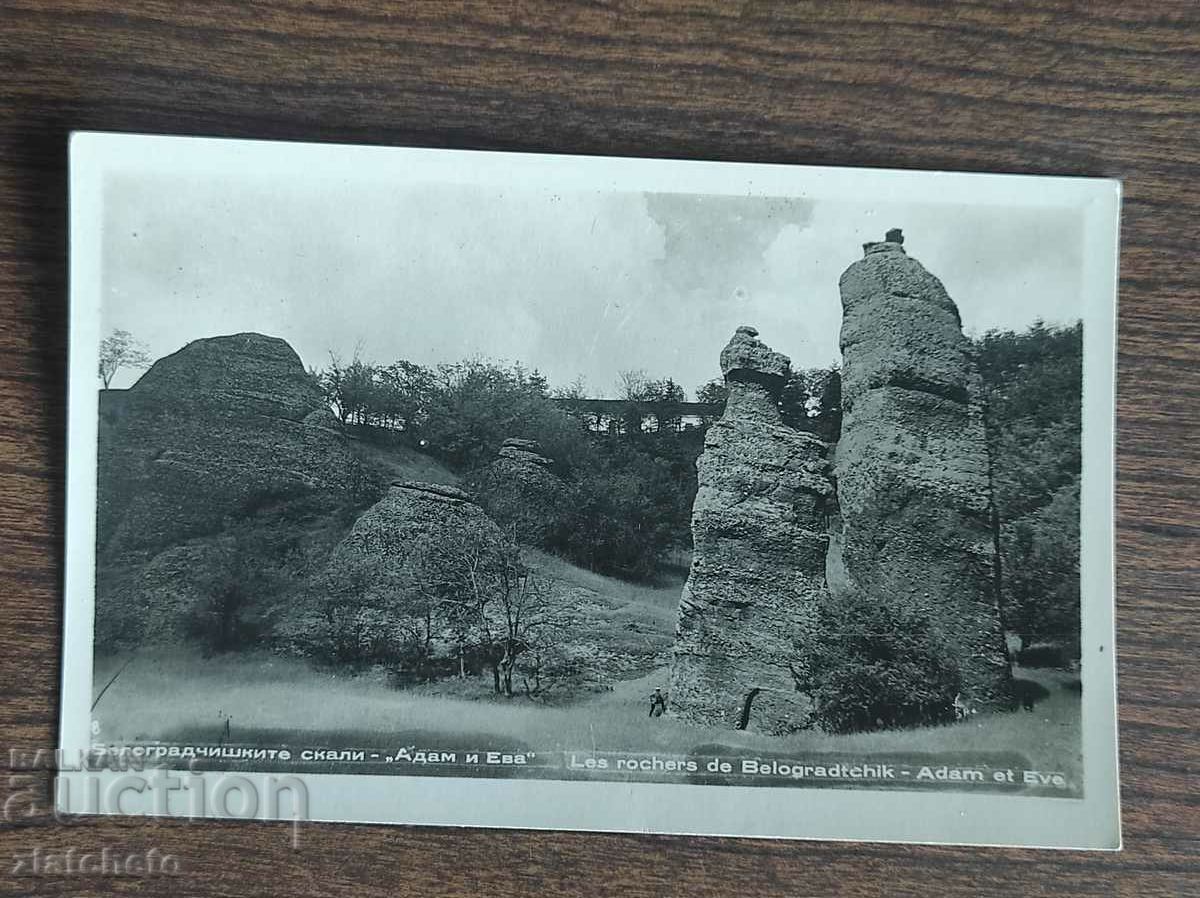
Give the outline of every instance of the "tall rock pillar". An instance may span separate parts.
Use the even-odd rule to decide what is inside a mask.
[[[790,359],[759,342],[755,329],[741,326],[720,355],[721,365],[729,393],[723,417],[710,428],[698,462],[698,490],[693,509],[694,552],[690,575],[681,597],[669,688],[670,713],[690,722],[782,734],[808,725],[809,703],[796,689],[791,669],[812,631],[815,603],[825,588],[825,502],[831,491],[824,442],[782,424],[777,402],[790,372]]]
[[[883,242],[864,244],[864,258],[851,265],[839,279],[844,318],[841,332],[843,424],[835,456],[842,530],[840,562],[848,580],[844,588],[859,590],[879,602],[920,613],[958,670],[963,697],[982,709],[1009,705],[1011,677],[993,579],[993,543],[990,529],[986,444],[979,398],[980,387],[956,306],[939,280],[905,252],[901,232],[891,230]]]

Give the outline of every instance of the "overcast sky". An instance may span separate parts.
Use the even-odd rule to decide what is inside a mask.
[[[250,330],[287,339],[308,366],[322,366],[333,353],[387,362],[402,358],[429,365],[478,355],[539,368],[556,387],[582,377],[592,396],[612,395],[619,371],[642,368],[652,377],[671,376],[692,395],[699,384],[719,375],[717,354],[738,325],[751,324],[797,367],[825,365],[838,359],[839,275],[862,254],[860,244],[901,226],[906,249],[944,282],[971,334],[994,328],[1022,329],[1038,318],[1057,324],[1077,321],[1081,309],[1082,235],[1079,211],[935,204],[887,206],[789,199],[605,192],[558,193],[469,186],[426,185],[391,188],[264,178],[234,182],[205,179],[111,178],[105,187],[103,330],[128,329],[158,358],[197,338]],[[112,386],[129,386],[137,374],[123,371]]]

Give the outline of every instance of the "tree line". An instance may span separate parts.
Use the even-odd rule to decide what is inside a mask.
[[[1069,656],[1079,658],[1080,586],[1079,574],[1082,381],[1082,324],[1057,328],[1038,322],[1024,332],[992,331],[973,342],[984,389],[984,407],[993,496],[993,533],[998,551],[997,587],[1007,629],[1020,635],[1025,645],[1044,640],[1062,644]]]
[[[686,402],[686,390],[670,377],[653,378],[642,371],[621,371],[614,390],[627,405],[629,410],[602,434],[596,433],[584,411],[565,400],[590,398],[580,381],[554,390],[539,370],[477,358],[427,367],[405,360],[380,365],[355,357],[348,364],[331,355],[329,365],[311,372],[341,422],[383,429],[417,449],[439,459],[480,489],[485,508],[489,498],[481,475],[507,437],[537,440],[569,489],[569,501],[546,511],[547,526],[539,529],[539,545],[591,570],[632,580],[654,580],[668,556],[691,550],[690,514],[697,486],[695,462],[703,447],[703,433],[715,416],[685,428],[677,415],[664,414],[656,404]],[[782,394],[781,409],[785,422],[835,440],[840,426],[840,371],[834,367],[795,371]],[[696,391],[697,401],[724,404],[726,387],[719,378],[702,385]]]

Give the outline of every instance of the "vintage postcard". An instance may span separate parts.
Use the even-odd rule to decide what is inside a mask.
[[[1113,606],[1113,413],[1119,183],[1105,180],[511,154],[78,133],[71,141],[69,510],[59,804],[63,811],[1090,848],[1119,848]]]

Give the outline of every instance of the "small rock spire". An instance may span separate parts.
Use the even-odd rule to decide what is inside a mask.
[[[903,247],[904,239],[902,228],[892,228],[887,231],[883,241],[872,241],[862,244],[865,255],[882,252],[897,252],[904,253]]]
[[[772,350],[758,338],[758,330],[752,326],[744,325],[738,328],[719,356],[722,372],[727,382],[741,380],[752,380],[769,383],[777,380],[780,389],[790,375],[790,358]]]

